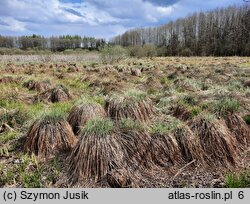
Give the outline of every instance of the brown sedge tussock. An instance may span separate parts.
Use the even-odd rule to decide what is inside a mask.
[[[106,117],[106,113],[104,109],[100,104],[93,102],[85,102],[81,104],[74,106],[71,110],[67,118],[67,120],[71,126],[73,130],[76,135],[79,135],[82,128],[89,120],[98,117]]]
[[[24,145],[24,149],[26,152],[33,153],[39,157],[39,158],[43,158],[48,159],[57,155],[58,153],[66,151],[70,151],[76,143],[76,139],[73,132],[71,127],[68,123],[63,117],[51,116],[46,116],[41,119],[37,119],[30,127],[26,137]]]

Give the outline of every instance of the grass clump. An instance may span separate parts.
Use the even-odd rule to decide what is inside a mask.
[[[73,80],[69,78],[66,79],[60,81],[62,82],[62,83],[68,87],[71,87],[69,88],[76,90],[74,91],[79,91],[79,90],[83,93],[87,91],[88,87],[89,86],[87,82],[83,82],[79,80]]]
[[[120,169],[124,162],[122,158],[123,154],[120,148],[120,139],[117,135],[114,130],[114,126],[112,121],[106,118],[97,118],[88,121],[83,129],[82,128],[81,137],[77,143],[74,147],[68,159],[68,172],[69,180],[72,185],[80,181],[87,182],[91,181],[96,182],[101,179],[109,172],[116,169]]]
[[[249,188],[250,186],[250,172],[246,170],[243,171],[238,174],[234,173],[232,173],[226,176],[226,187],[229,188]]]
[[[34,153],[40,157],[43,157],[47,159],[52,157],[56,155],[60,152],[69,151],[74,145],[76,141],[73,131],[70,125],[66,120],[65,113],[63,110],[59,111],[53,110],[51,111],[43,112],[32,124],[30,127],[25,140],[24,148],[25,152]]]
[[[57,108],[49,110],[44,110],[40,112],[37,116],[35,120],[38,120],[42,122],[47,123],[48,121],[52,122],[56,122],[62,120],[64,120],[66,118],[66,114],[65,109]]]
[[[144,91],[134,90],[130,90],[124,93],[124,97],[127,97],[133,99],[135,101],[139,101],[143,100],[147,97],[147,93],[143,92]]]
[[[7,110],[0,114],[0,123],[5,123],[12,127],[13,128],[17,127],[18,128],[22,126],[28,121],[34,118],[42,112],[44,108],[44,104],[40,103],[32,104],[26,105],[28,104],[18,103],[13,102],[6,100],[8,101],[2,100],[4,101],[0,101],[0,109],[1,107]]]
[[[229,113],[234,113],[238,111],[239,111],[240,107],[241,107],[240,102],[235,99],[231,98],[224,98],[220,100],[219,100],[214,104],[213,109],[214,113],[220,116],[223,116],[228,114]]]
[[[151,99],[147,97],[145,93],[140,91],[131,91],[127,92],[123,95],[115,95],[106,101],[105,108],[108,115],[109,116],[116,121],[118,121],[122,118],[132,118],[136,120],[138,120],[142,122],[148,122],[153,114],[154,112],[153,107],[153,103]]]
[[[172,120],[172,121],[169,122],[169,121],[163,123],[159,123],[155,124],[151,127],[150,132],[152,134],[156,134],[163,135],[171,132],[176,129],[181,125],[180,121],[176,120]]]
[[[0,156],[8,156],[9,154],[9,150],[7,146],[0,146]]]
[[[182,98],[183,103],[189,105],[190,105],[192,106],[197,105],[198,101],[197,100],[194,96],[188,95],[184,95]]]
[[[21,127],[25,122],[25,121],[30,119],[30,117],[31,117],[26,109],[17,109],[15,110],[7,111],[1,115],[0,116],[0,123],[5,123],[14,128],[17,127]]]
[[[199,142],[202,148],[206,155],[210,155],[207,158],[207,163],[211,163],[211,165],[220,165],[228,167],[232,165],[235,166],[238,161],[238,155],[236,149],[236,139],[235,139],[226,125],[223,120],[218,120],[214,114],[203,112],[198,116],[190,123],[190,127],[193,133],[199,138]]]
[[[244,117],[245,122],[249,125],[250,125],[250,115],[248,115]]]
[[[137,131],[141,130],[146,126],[144,125],[139,121],[135,120],[134,120],[130,118],[122,118],[119,122],[119,127],[124,130],[133,130]]]
[[[171,105],[170,109],[171,111],[173,116],[174,116],[181,120],[186,121],[193,118],[197,116],[202,112],[202,108],[198,105],[198,102],[196,98],[192,96],[188,96],[184,95],[186,96],[182,96],[178,99],[177,100],[172,107]]]
[[[40,183],[41,179],[41,176],[39,172],[37,171],[33,172],[32,172],[28,174],[24,173],[25,174],[21,175],[23,183],[24,188],[41,188],[42,186],[41,181]]]
[[[85,136],[89,134],[93,134],[97,136],[104,137],[108,136],[106,135],[111,135],[114,129],[114,126],[112,121],[108,119],[107,119],[95,118],[97,119],[93,119],[86,123],[86,126],[82,129],[82,133],[84,137]]]
[[[100,104],[95,102],[91,100],[92,101],[86,100],[84,100],[80,103],[78,103],[79,105],[74,106],[69,113],[67,120],[71,126],[75,134],[78,135],[81,131],[82,127],[90,120],[98,117],[102,118],[106,117],[106,113],[104,109]]]
[[[55,183],[58,178],[60,168],[57,160],[55,159],[50,160],[49,163],[39,163],[34,155],[21,154],[16,156],[16,163],[11,164],[8,168],[2,164],[0,164],[0,187],[7,186],[5,187],[16,185],[17,183],[21,185],[21,187],[28,188],[35,188],[48,187]]]
[[[197,116],[202,112],[202,108],[198,106],[195,106],[191,108],[191,112],[192,118],[196,117]]]
[[[216,120],[216,116],[214,114],[206,112],[205,114],[204,112],[203,119],[207,122],[212,122]],[[201,117],[202,117],[202,114],[198,115]]]
[[[12,140],[16,139],[17,137],[17,133],[15,132],[6,132],[8,133],[4,133],[0,135],[0,142],[1,144],[5,144]]]
[[[243,87],[242,82],[238,81],[231,81],[228,86],[228,90],[231,91],[237,91],[244,90],[244,85]]]

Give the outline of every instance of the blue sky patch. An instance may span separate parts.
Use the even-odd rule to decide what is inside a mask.
[[[86,36],[101,37],[108,39],[124,32],[129,29],[140,27],[156,26],[167,23],[178,18],[184,17],[195,12],[206,11],[222,7],[226,7],[232,5],[240,5],[244,4],[244,0],[211,0],[207,1],[197,0],[45,0],[17,0],[13,1],[7,0],[1,0],[0,13],[0,35],[24,35],[35,34],[48,36],[55,35],[67,35],[65,34]]]

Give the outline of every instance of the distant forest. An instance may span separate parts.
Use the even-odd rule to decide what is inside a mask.
[[[29,36],[21,36],[17,37],[7,36],[1,36],[0,34],[0,47],[11,48],[18,48],[24,50],[31,49],[42,50],[49,49],[52,51],[63,51],[67,49],[75,49],[79,48],[92,49],[96,49],[100,46],[104,46],[102,45],[106,43],[104,39],[98,39],[91,37],[82,37],[77,35],[73,36],[68,35],[55,37],[53,36],[48,38],[38,35],[33,34],[35,35]]]
[[[250,4],[239,7],[230,7],[221,9],[217,9],[209,12],[204,12],[196,13],[185,18],[176,20],[176,21],[157,27],[141,28],[130,30],[121,35],[114,37],[111,41],[113,44],[120,45],[125,47],[151,45],[157,47],[158,51],[157,50],[158,55],[167,56],[183,55],[186,56],[250,56]]]
[[[130,30],[121,35],[112,38],[108,43],[103,39],[98,39],[91,37],[82,37],[78,35],[73,36],[69,35],[46,37],[38,35],[24,36],[15,37],[11,36],[0,36],[0,47],[9,48],[18,48],[24,50],[50,50],[54,52],[80,48],[92,50],[97,50],[107,44],[112,45],[119,45],[129,49],[129,55],[138,57],[151,56],[236,56],[250,56],[250,4],[239,7],[235,6],[226,8],[218,9],[208,12],[195,13],[185,18],[179,19],[158,27],[140,28]]]

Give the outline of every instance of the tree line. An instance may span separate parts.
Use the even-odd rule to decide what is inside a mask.
[[[106,43],[104,39],[98,39],[91,37],[82,37],[78,35],[73,36],[69,35],[61,36],[54,36],[47,38],[43,36],[37,35],[33,34],[35,35],[27,36],[21,36],[17,37],[7,36],[1,36],[0,34],[0,47],[11,48],[19,48],[23,50],[32,49],[42,50],[49,49],[52,51],[63,51],[67,49],[75,49],[79,48],[88,49],[98,49],[98,47],[102,46]]]
[[[112,44],[120,45],[126,47],[133,47],[134,50],[142,48],[146,46],[148,49],[152,50],[156,49],[158,55],[165,56],[173,56],[178,55],[193,56],[191,55],[200,56],[250,56],[250,4],[242,6],[231,6],[227,8],[218,9],[208,12],[203,12],[195,13],[185,18],[179,19],[158,27],[140,28],[130,30],[121,35],[115,37],[110,40]]]

